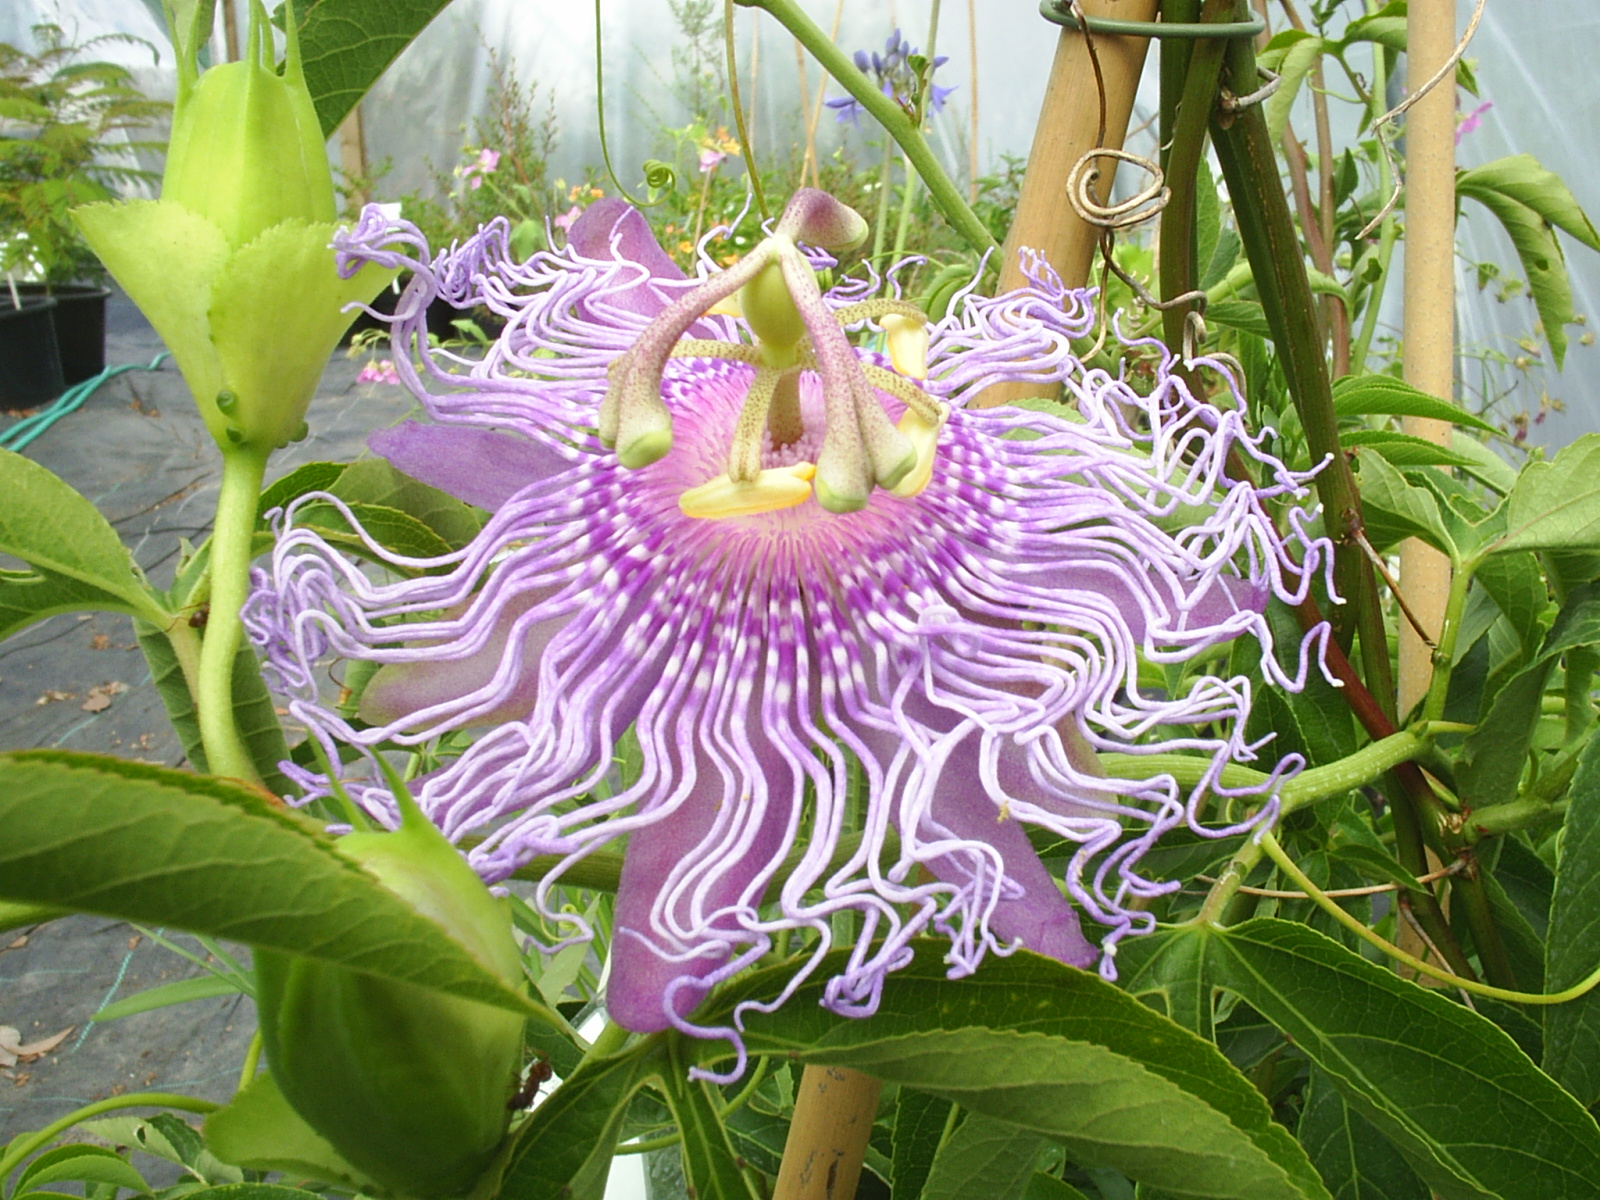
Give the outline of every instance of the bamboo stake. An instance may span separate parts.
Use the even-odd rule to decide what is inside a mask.
[[[1023,284],[1017,251],[1023,245],[1042,251],[1069,287],[1086,284],[1100,231],[1082,221],[1064,200],[1067,177],[1082,154],[1093,148],[1099,121],[1099,99],[1094,74],[1082,33],[1062,28],[1029,158],[1027,171],[1000,267],[1000,291]],[[1095,43],[1106,87],[1106,144],[1114,149],[1122,146],[1150,39],[1095,35]],[[1156,14],[1158,0],[1082,0],[1085,14],[1128,20],[1152,20]],[[1108,163],[1099,182],[1099,199],[1109,196],[1113,176]]]
[[[369,173],[365,146],[362,107],[359,101],[338,128],[337,133],[341,170],[348,183],[365,182]],[[369,198],[363,188],[357,188],[350,193],[349,201],[352,211],[359,212]]]
[[[1041,251],[1069,288],[1087,284],[1100,231],[1079,218],[1065,198],[1068,176],[1081,156],[1094,147],[1100,119],[1098,87],[1082,33],[1062,28],[1039,117],[1013,222],[1002,251],[998,291],[1010,290],[1024,285],[1018,251],[1025,246]],[[1109,148],[1122,148],[1150,39],[1095,34],[1094,42],[1104,79],[1106,99],[1105,142]],[[1154,19],[1159,0],[1081,0],[1085,15],[1145,21]],[[1001,404],[1038,392],[1037,385],[1003,384],[987,389],[975,402],[982,406]],[[1096,186],[1097,197],[1103,202],[1109,195],[1114,175],[1113,164],[1106,162]]]
[[[1406,117],[1406,240],[1404,260],[1403,378],[1423,391],[1449,402],[1453,397],[1455,166],[1455,89],[1448,78],[1416,101]],[[1450,565],[1445,555],[1413,539],[1400,546],[1400,580],[1409,606],[1429,635],[1437,641],[1450,583]],[[1418,87],[1450,56],[1456,41],[1454,0],[1413,0],[1409,10],[1407,78]],[[1432,677],[1432,649],[1404,622],[1399,630],[1399,713],[1404,714],[1426,694]],[[1407,417],[1402,423],[1405,432],[1445,446],[1452,428],[1447,422]]]
[[[882,1082],[867,1075],[842,1067],[807,1065],[797,1086],[795,1108],[772,1200],[853,1200],[878,1106]]]

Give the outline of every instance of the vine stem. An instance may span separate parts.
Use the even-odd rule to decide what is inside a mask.
[[[1447,699],[1454,653],[1460,630],[1475,563],[1457,563],[1453,572],[1443,610],[1437,647],[1433,654],[1433,670],[1423,709],[1423,719],[1436,720],[1442,717]]]
[[[1556,1005],[1580,998],[1600,984],[1600,967],[1573,986],[1556,993],[1529,993],[1491,986],[1450,973],[1410,954],[1388,942],[1342,908],[1322,891],[1303,873],[1272,836],[1268,833],[1261,836],[1260,843],[1265,853],[1306,896],[1340,923],[1387,956],[1423,974],[1470,993],[1506,1002],[1531,1005]]]
[[[938,163],[920,129],[892,98],[882,95],[793,0],[731,0],[736,6],[762,9],[784,26],[822,66],[885,130],[901,148],[929,190],[932,201],[960,236],[979,252],[997,250],[999,245],[962,197],[960,191]]]
[[[173,1109],[200,1114],[209,1114],[220,1109],[222,1104],[184,1095],[168,1093],[134,1093],[109,1098],[89,1104],[52,1123],[32,1136],[23,1135],[12,1142],[0,1159],[0,1182],[33,1154],[61,1134],[81,1122],[104,1113],[135,1107],[151,1107]]]
[[[202,742],[211,773],[257,783],[262,782],[235,724],[232,690],[233,669],[242,634],[240,611],[248,593],[250,563],[257,508],[269,449],[246,446],[224,453],[221,486],[211,540],[211,574],[210,607],[199,655],[197,705]]]

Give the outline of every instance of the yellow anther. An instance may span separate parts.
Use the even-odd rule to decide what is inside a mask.
[[[800,462],[787,467],[765,469],[752,481],[738,482],[723,474],[682,494],[679,499],[680,510],[689,518],[714,519],[751,515],[793,507],[802,503],[810,497],[812,489],[810,481],[815,474],[815,465],[809,462]]]
[[[891,490],[891,494],[904,498],[910,498],[919,494],[930,483],[937,446],[938,436],[948,414],[948,409],[941,409],[937,421],[930,421],[908,408],[897,424],[897,430],[908,438],[916,452],[916,464]]]
[[[723,316],[741,318],[743,314],[737,291],[718,301],[707,310],[705,316]]]
[[[885,332],[888,353],[895,371],[909,379],[924,380],[928,377],[927,356],[930,340],[927,324],[897,313],[888,313],[879,319]]]

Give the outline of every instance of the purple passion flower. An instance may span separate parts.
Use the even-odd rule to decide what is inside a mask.
[[[607,1007],[626,1028],[738,1037],[688,1019],[710,988],[800,935],[808,953],[785,996],[849,928],[852,954],[823,1001],[838,1014],[868,1014],[916,934],[946,936],[952,977],[1020,946],[1111,975],[1118,939],[1154,926],[1141,902],[1180,886],[1141,874],[1140,857],[1174,828],[1222,837],[1272,820],[1275,785],[1244,798],[1255,816],[1228,821],[1221,768],[1258,752],[1242,739],[1250,682],[1201,674],[1170,693],[1140,681],[1139,664],[1181,664],[1243,635],[1259,643],[1267,680],[1285,688],[1262,612],[1270,595],[1296,602],[1327,558],[1324,542],[1278,532],[1264,502],[1305,488],[1244,429],[1241,406],[1198,403],[1163,361],[1148,392],[1074,359],[1069,344],[1092,327],[1090,293],[1065,289],[1043,261],[1029,259],[1029,286],[992,299],[969,295],[930,330],[913,307],[857,280],[822,295],[813,269],[866,231],[860,217],[819,192],[799,192],[764,243],[731,268],[685,278],[625,204],[601,199],[574,224],[567,249],[514,261],[504,220],[432,258],[417,232],[369,212],[337,245],[347,270],[371,261],[414,273],[395,315],[396,367],[432,419],[376,433],[370,444],[399,468],[492,513],[473,543],[441,559],[405,559],[370,544],[395,569],[380,580],[285,511],[269,570],[259,571],[245,620],[292,712],[327,748],[467,744],[413,784],[421,807],[491,883],[539,855],[557,858],[535,899],[576,938],[591,931],[551,901],[565,870],[596,849],[627,838],[612,935]],[[491,307],[508,325],[477,363],[428,348],[424,311],[434,297]],[[1106,776],[1095,751],[1198,754],[1210,767],[1201,785]],[[973,409],[965,401],[1002,379],[1064,387],[1073,407]],[[319,695],[319,664],[376,665],[354,722]],[[375,818],[395,822],[395,800],[358,760],[344,784]],[[887,335],[888,355],[854,348],[844,329],[877,324]],[[1235,450],[1264,483],[1233,482],[1223,468]],[[1043,864],[1030,834],[1066,864],[1059,881]],[[310,795],[327,795],[327,779],[300,772]]]

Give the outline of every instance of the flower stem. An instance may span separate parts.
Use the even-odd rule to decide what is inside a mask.
[[[1454,566],[1437,646],[1433,656],[1433,674],[1423,708],[1423,719],[1436,720],[1442,717],[1448,695],[1455,647],[1461,627],[1468,592],[1476,562],[1456,562]]]
[[[1317,905],[1364,940],[1391,958],[1421,973],[1470,993],[1506,1002],[1533,1005],[1555,1005],[1579,998],[1600,984],[1600,967],[1571,987],[1555,993],[1528,993],[1490,986],[1445,971],[1409,954],[1388,942],[1342,908],[1314,884],[1297,866],[1268,832],[1261,839],[1262,848],[1280,869]]]
[[[737,6],[764,9],[788,30],[818,62],[871,115],[900,146],[928,188],[931,199],[953,228],[978,252],[998,250],[997,243],[961,195],[958,188],[940,166],[915,122],[891,99],[873,87],[870,81],[806,14],[794,0],[732,0]]]
[[[207,1115],[222,1108],[218,1103],[184,1095],[167,1093],[132,1093],[98,1101],[80,1108],[32,1135],[21,1135],[9,1145],[6,1152],[0,1156],[0,1180],[18,1167],[31,1155],[45,1146],[56,1137],[80,1122],[108,1112],[135,1107],[159,1107]]]
[[[234,718],[232,675],[242,633],[240,611],[248,592],[252,543],[257,509],[268,451],[257,447],[243,447],[224,454],[221,487],[211,541],[211,589],[210,608],[199,658],[197,703],[201,736],[211,773],[260,783],[259,775],[241,739]]]

